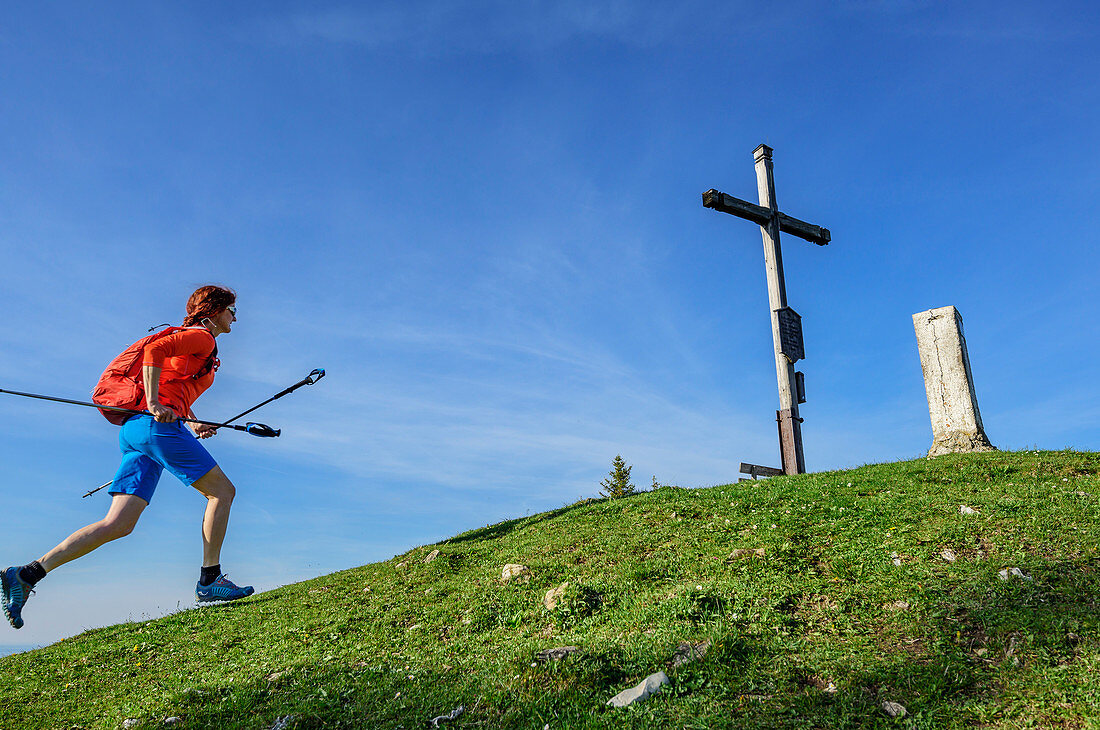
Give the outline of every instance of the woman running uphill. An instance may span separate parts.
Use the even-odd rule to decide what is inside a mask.
[[[199,602],[235,600],[253,594],[252,586],[237,587],[221,572],[220,556],[235,488],[198,439],[213,437],[217,428],[195,424],[193,436],[178,417],[194,417],[190,406],[212,383],[219,365],[215,338],[230,331],[235,318],[235,292],[223,287],[208,285],[195,290],[187,303],[184,329],[156,339],[145,347],[143,363],[144,399],[137,407],[153,415],[133,415],[122,424],[119,441],[123,459],[110,490],[112,502],[104,519],[78,530],[38,560],[23,566],[10,567],[2,572],[3,610],[13,628],[23,627],[22,610],[34,586],[51,570],[82,556],[108,542],[129,534],[149,502],[165,467],[175,476],[208,498],[202,525],[203,561],[195,596]]]

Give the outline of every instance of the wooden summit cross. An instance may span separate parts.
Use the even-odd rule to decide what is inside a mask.
[[[801,318],[787,303],[779,235],[781,230],[818,245],[827,245],[831,239],[830,230],[798,220],[778,211],[773,175],[772,148],[762,144],[754,151],[755,166],[760,205],[755,205],[712,189],[702,194],[703,206],[758,223],[763,241],[780,403],[777,419],[783,470],[786,474],[806,473],[801,434],[801,419],[798,412],[798,404],[805,402],[803,373],[794,371],[794,363],[804,358]]]

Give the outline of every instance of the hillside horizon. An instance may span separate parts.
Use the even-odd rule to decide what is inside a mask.
[[[1100,660],[1096,604],[1100,453],[1023,451],[925,459],[697,489],[665,487],[617,499],[589,499],[539,514],[482,527],[392,558],[276,589],[233,604],[187,610],[158,619],[97,629],[27,653],[0,658],[6,727],[150,727],[219,727],[417,727],[464,709],[446,727],[876,727],[908,722],[908,727],[1015,727],[1031,720],[1076,728],[1100,721],[1100,695],[1089,678]],[[671,682],[643,703],[622,710],[605,706],[610,698],[661,670]],[[501,579],[505,564],[524,565],[514,579]]]

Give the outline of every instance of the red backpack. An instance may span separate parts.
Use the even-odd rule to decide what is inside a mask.
[[[170,326],[163,330],[138,340],[113,359],[99,379],[91,394],[94,404],[132,409],[136,409],[144,397],[144,391],[142,371],[144,347],[160,338],[189,328]],[[133,414],[100,409],[101,414],[113,424],[120,425]]]

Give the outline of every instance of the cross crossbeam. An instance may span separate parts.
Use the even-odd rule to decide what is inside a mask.
[[[768,208],[739,199],[717,190],[712,189],[702,194],[704,207],[733,215],[756,223],[762,226],[768,225],[774,213]],[[791,234],[818,245],[827,245],[832,240],[829,229],[807,223],[780,212],[774,214],[778,217],[780,231]]]

